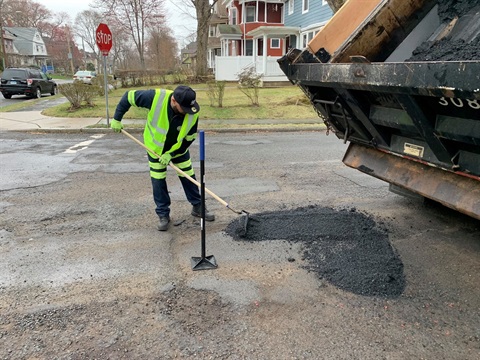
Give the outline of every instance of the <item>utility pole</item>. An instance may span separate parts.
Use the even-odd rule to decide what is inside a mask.
[[[1,42],[2,60],[2,68],[3,70],[8,66],[7,61],[7,56],[5,48],[4,34],[3,29],[3,25],[1,9],[2,9],[4,0],[0,0],[0,38]]]
[[[68,56],[70,60],[70,63],[72,75],[75,74],[73,62],[73,54],[71,50],[70,41],[70,30],[68,26],[66,26],[67,32],[66,32],[67,37],[68,51]]]
[[[7,64],[7,56],[5,48],[5,43],[3,34],[3,30],[2,21],[0,17],[0,35],[2,44],[1,48],[2,52],[2,67],[3,71],[8,65]]]
[[[86,65],[86,54],[85,52],[84,39],[82,35],[82,41],[83,57],[83,69],[86,70],[87,70]]]

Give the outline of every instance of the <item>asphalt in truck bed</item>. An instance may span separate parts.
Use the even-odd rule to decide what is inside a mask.
[[[455,61],[476,60],[480,60],[480,6],[477,0],[438,0],[438,11],[441,23],[449,24],[453,19],[458,18],[453,28],[448,36],[436,42],[426,41],[416,48],[408,61]]]

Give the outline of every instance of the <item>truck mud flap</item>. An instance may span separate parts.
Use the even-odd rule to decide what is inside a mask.
[[[455,210],[480,220],[480,181],[475,179],[445,170],[381,151],[376,149],[357,144],[351,143],[343,159],[344,164],[396,186],[401,187],[420,195],[438,202]]]

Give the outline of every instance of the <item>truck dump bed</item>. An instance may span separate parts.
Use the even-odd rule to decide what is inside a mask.
[[[394,189],[407,190],[437,201],[480,220],[480,59],[480,49],[476,45],[480,37],[480,7],[471,9],[458,17],[442,19],[440,15],[449,0],[401,1],[392,0],[373,0],[372,10],[350,35],[341,34],[341,41],[324,41],[325,34],[334,35],[329,22],[304,50],[292,50],[278,62],[291,82],[298,85],[306,94],[320,117],[337,137],[350,144],[343,160],[345,164],[390,183]],[[365,0],[350,0],[332,19],[335,26]],[[453,55],[459,61],[407,61],[416,58],[427,59]],[[395,21],[391,20],[392,9],[395,16]],[[404,10],[400,14],[397,5]],[[371,62],[380,59],[385,62]]]

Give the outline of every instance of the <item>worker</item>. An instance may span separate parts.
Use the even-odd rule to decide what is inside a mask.
[[[121,121],[124,115],[132,106],[145,108],[149,110],[143,136],[145,145],[159,156],[147,152],[149,162],[154,201],[156,205],[155,211],[159,218],[158,231],[168,231],[170,220],[170,208],[171,202],[167,186],[166,177],[167,166],[171,162],[188,175],[195,179],[195,175],[190,157],[189,148],[196,138],[200,106],[196,100],[196,92],[188,86],[180,85],[174,91],[165,89],[147,90],[130,90],[125,93],[116,107],[114,118],[111,122],[111,128],[116,132],[121,132],[123,125]],[[201,198],[198,186],[181,174],[178,174],[187,199],[192,206],[191,215],[201,218]],[[214,221],[215,216],[205,209],[205,221]]]

